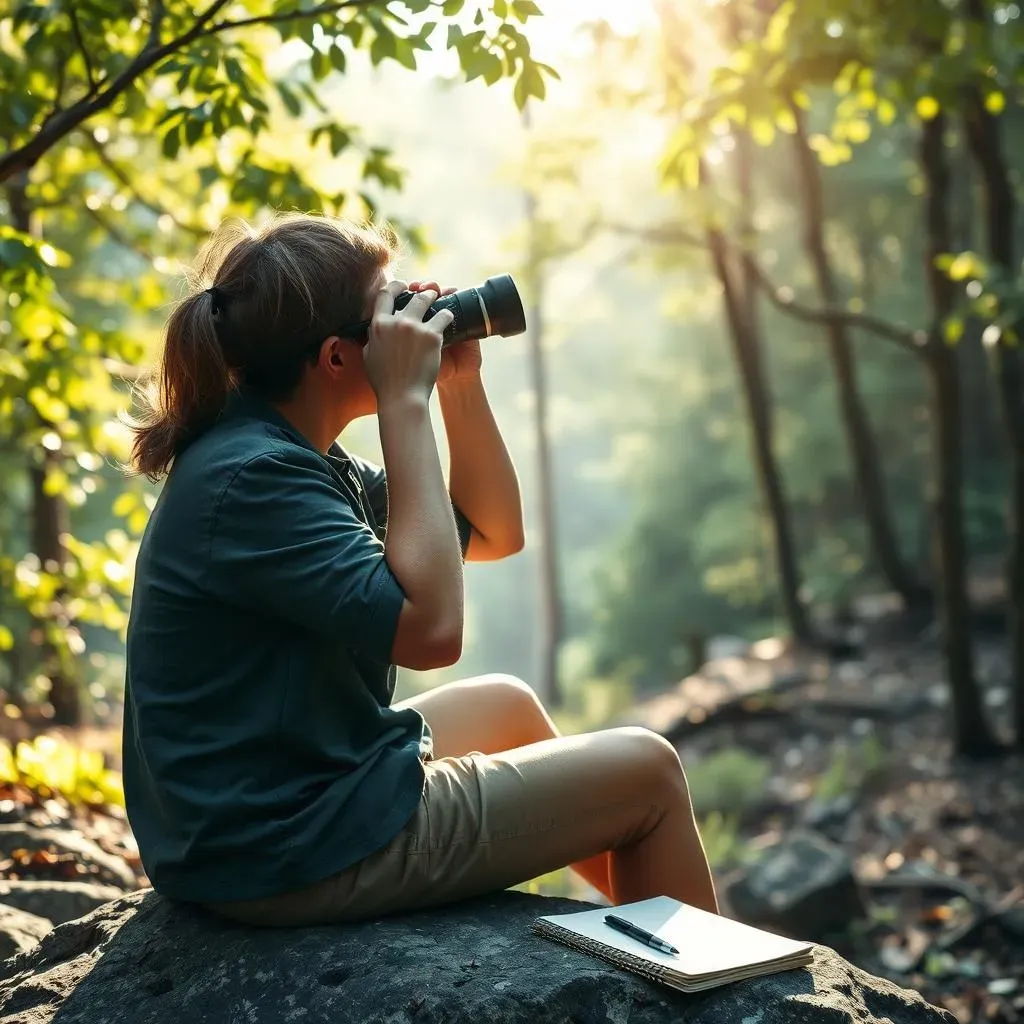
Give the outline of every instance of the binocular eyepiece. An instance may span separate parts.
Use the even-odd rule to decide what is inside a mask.
[[[444,332],[442,348],[467,340],[494,336],[511,337],[524,333],[526,329],[525,311],[512,275],[504,274],[489,278],[479,286],[460,290],[446,296],[439,297],[425,312],[423,319],[428,320],[440,310],[449,309],[455,318]],[[367,339],[370,321],[364,321],[345,328],[340,332],[343,336],[363,341]],[[416,294],[407,290],[396,297],[394,305],[395,310],[403,309]]]

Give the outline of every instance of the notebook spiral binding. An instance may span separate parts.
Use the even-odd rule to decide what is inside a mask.
[[[612,948],[546,921],[538,920],[533,925],[532,930],[539,935],[559,942],[571,948],[585,952],[615,966],[625,968],[652,981],[662,982],[672,973],[662,965],[657,965]]]

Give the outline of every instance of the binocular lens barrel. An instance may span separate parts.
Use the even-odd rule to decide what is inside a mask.
[[[495,336],[510,337],[524,333],[526,329],[525,311],[512,275],[504,274],[489,278],[480,286],[461,290],[439,298],[428,308],[423,319],[428,320],[440,310],[449,309],[454,315],[453,321],[444,332],[442,348],[467,340]],[[369,320],[343,330],[344,336],[365,339],[369,328]],[[399,311],[410,302],[415,293],[406,290],[395,298],[394,308]]]

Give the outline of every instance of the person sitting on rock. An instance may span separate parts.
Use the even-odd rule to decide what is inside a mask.
[[[460,658],[464,620],[463,560],[490,561],[512,555],[524,545],[517,477],[484,393],[478,342],[441,347],[451,312],[426,314],[440,292],[436,283],[389,280],[397,242],[385,229],[302,215],[278,218],[262,229],[222,229],[198,257],[196,286],[170,313],[159,375],[134,427],[133,466],[154,480],[167,477],[139,548],[127,641],[123,768],[127,812],[149,880],[157,892],[251,925],[295,926],[359,919],[445,903],[507,887],[569,865],[613,903],[665,894],[715,912],[716,896],[677,752],[657,734],[634,727],[563,737],[528,685],[499,674],[445,685],[408,700],[393,703],[397,665],[421,671],[451,665]],[[348,453],[335,440],[349,423],[376,414],[384,469]],[[435,385],[450,449],[449,484],[445,483],[428,409]],[[370,318],[368,341],[346,338],[341,327]],[[394,300],[406,288],[416,295],[398,312]]]

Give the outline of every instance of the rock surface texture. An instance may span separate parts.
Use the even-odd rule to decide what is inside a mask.
[[[813,967],[689,996],[648,983],[588,957],[531,935],[530,926],[536,916],[580,910],[582,904],[508,892],[453,908],[366,924],[293,930],[251,929],[224,923],[203,912],[176,906],[146,889],[111,902],[86,917],[57,927],[36,946],[0,964],[0,1023],[5,1024],[121,1024],[126,1021],[153,1024],[400,1024],[732,1024],[955,1024],[953,1016],[929,1006],[918,995],[863,973],[827,949],[818,947]]]
[[[0,958],[7,958],[35,946],[53,927],[53,921],[14,907],[0,904]]]
[[[47,919],[56,925],[81,917],[124,894],[119,887],[86,882],[18,880],[0,880],[0,905],[16,908]]]

